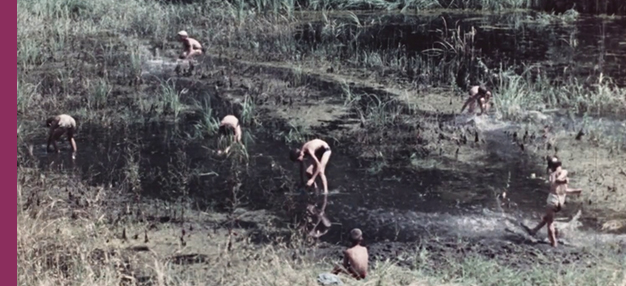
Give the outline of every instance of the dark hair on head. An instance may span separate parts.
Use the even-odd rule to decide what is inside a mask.
[[[296,148],[290,150],[289,157],[291,161],[297,161],[299,157],[300,150]]]
[[[46,124],[45,122],[46,127],[47,127],[51,126],[52,122],[57,118],[54,116],[50,116],[52,117],[48,117],[46,120]]]
[[[559,167],[562,166],[562,162],[560,160],[557,156],[547,156],[547,161],[548,167],[550,170],[554,170]]]

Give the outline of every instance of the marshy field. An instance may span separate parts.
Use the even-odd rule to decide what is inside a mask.
[[[361,228],[370,254],[370,274],[363,282],[341,277],[345,285],[626,285],[626,5],[623,1],[459,0],[336,0],[127,1],[17,0],[17,285],[318,285],[317,276],[340,262],[350,228]],[[330,191],[326,213],[334,226],[318,240],[307,238],[300,227],[303,201],[297,165],[289,160],[288,151],[315,137],[328,141],[333,151],[327,171]],[[558,154],[570,174],[571,186],[585,190],[580,197],[570,196],[556,220],[563,242],[556,249],[545,243],[545,228],[533,239],[524,234],[516,222],[538,223],[543,214],[547,192],[545,155]],[[61,153],[47,153],[45,118],[62,113],[73,115],[78,123],[76,160],[71,158],[69,143],[60,140]],[[237,115],[243,127],[244,146],[236,146],[227,156],[216,156],[219,119],[227,114]],[[191,74],[176,73],[181,46],[175,35],[183,29],[207,48]],[[487,115],[459,113],[471,85],[483,84],[493,91],[493,107]]]

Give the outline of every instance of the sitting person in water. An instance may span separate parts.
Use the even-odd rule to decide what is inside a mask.
[[[76,122],[74,118],[69,115],[65,114],[55,116],[51,117],[46,120],[46,127],[49,128],[49,132],[46,149],[49,151],[50,149],[50,145],[53,145],[55,152],[60,152],[56,143],[56,142],[61,136],[65,134],[68,140],[72,147],[73,157],[77,150],[76,141],[75,143],[74,134],[76,130]]]

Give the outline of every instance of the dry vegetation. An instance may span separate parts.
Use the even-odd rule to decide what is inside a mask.
[[[384,140],[384,130],[412,124],[405,119],[427,108],[402,97],[408,89],[428,90],[432,86],[453,86],[460,67],[477,62],[471,35],[456,26],[442,32],[437,47],[425,52],[445,58],[409,57],[400,49],[381,51],[363,49],[357,44],[340,49],[340,43],[360,43],[359,33],[384,24],[383,16],[362,23],[354,13],[329,11],[361,7],[407,11],[450,7],[490,9],[527,8],[537,1],[461,1],[343,2],[311,1],[303,8],[324,10],[316,15],[298,11],[295,1],[208,1],[186,5],[134,0],[127,1],[21,0],[17,2],[18,39],[17,62],[18,171],[17,258],[19,285],[316,285],[317,274],[329,270],[336,257],[320,258],[314,248],[305,247],[297,231],[276,225],[277,217],[245,209],[246,198],[236,188],[265,173],[248,167],[258,160],[244,148],[236,148],[234,155],[214,164],[224,170],[217,179],[213,173],[193,167],[181,146],[161,169],[170,173],[142,172],[154,163],[141,159],[151,147],[135,133],[161,121],[179,123],[191,115],[198,118],[187,134],[170,134],[166,142],[184,145],[210,140],[217,130],[217,118],[224,109],[236,109],[246,127],[264,127],[258,118],[266,114],[259,101],[290,101],[283,88],[299,96],[313,89],[311,85],[347,80],[370,86],[381,84],[398,100],[354,90],[346,82],[337,84],[342,103],[342,112],[360,112],[361,131],[360,149],[371,142]],[[546,262],[522,267],[483,255],[451,253],[437,258],[424,247],[406,254],[409,266],[390,261],[377,261],[368,281],[348,285],[495,285],[626,285],[624,254],[608,247],[581,251],[589,254],[584,261],[550,261],[542,251],[525,260]],[[577,114],[622,116],[626,110],[626,91],[598,73],[581,82],[573,75],[565,76],[558,86],[531,66],[519,74],[509,70],[487,71],[477,79],[495,85],[497,109],[502,118],[517,121],[527,117],[524,111],[563,108]],[[212,55],[267,64],[277,70],[290,69],[288,80],[258,88],[258,82],[247,82],[245,72],[226,74],[217,81],[224,90],[228,76],[247,91],[235,96],[222,92],[225,99],[216,104],[208,85],[187,86],[191,81],[145,77],[146,61],[158,55],[172,58],[178,45],[172,38],[181,28],[205,42]],[[128,137],[128,146],[118,155],[102,153],[89,157],[98,173],[77,169],[55,169],[40,162],[41,121],[52,112],[76,115],[81,126],[96,126],[107,131],[89,136]],[[277,177],[258,182],[267,203],[287,214],[294,208],[267,190],[290,189],[293,181],[286,169],[271,161],[271,171]],[[595,145],[602,146],[601,157],[621,158],[626,143],[622,133],[606,136],[590,133]],[[311,124],[293,121],[275,135],[286,144],[299,142],[312,135]],[[320,45],[314,48],[293,37],[306,23],[311,23]],[[210,177],[216,188],[192,195],[191,186],[201,178]],[[369,171],[376,173],[390,164],[392,146]],[[575,15],[556,16],[545,14],[541,20],[545,26],[554,21],[571,22]],[[79,150],[90,143],[95,145],[111,143],[97,137],[79,142]],[[123,167],[97,163],[113,161],[112,156],[122,156]],[[203,76],[217,79],[218,69],[205,68]],[[600,189],[585,199],[601,200],[607,193]],[[246,228],[233,222],[255,219],[253,228]],[[523,26],[529,20],[515,15],[508,20]],[[615,188],[607,191],[623,196],[624,188]],[[613,212],[624,211],[624,203],[615,204]],[[610,169],[610,177],[619,178],[619,169]],[[166,198],[147,198],[152,191]],[[364,70],[374,71],[370,78],[362,77]],[[246,145],[256,139],[246,133]],[[286,111],[280,116],[291,117],[295,111]],[[598,159],[585,165],[598,167]],[[190,196],[205,205],[198,207]],[[334,66],[333,75],[325,72]],[[164,190],[148,189],[156,185]]]

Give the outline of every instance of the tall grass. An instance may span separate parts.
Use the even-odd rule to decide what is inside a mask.
[[[591,87],[587,87],[575,77],[567,78],[565,83],[558,86],[553,85],[548,79],[540,75],[533,79],[529,73],[535,68],[531,66],[524,70],[520,76],[509,71],[500,72],[497,76],[499,81],[494,98],[494,102],[498,110],[505,119],[517,120],[524,116],[527,111],[557,108],[566,108],[580,115],[585,114],[600,116],[626,114],[626,106],[624,96],[626,90],[615,85],[612,79],[606,77],[601,74],[592,82]]]
[[[177,90],[176,86],[173,80],[169,79],[164,81],[161,81],[160,85],[159,100],[157,101],[159,106],[159,110],[162,115],[173,115],[174,121],[178,121],[181,113],[184,110],[185,106],[181,101],[181,95],[184,91]]]
[[[87,97],[87,105],[92,109],[100,109],[105,107],[112,91],[112,88],[107,80],[103,78],[99,78],[93,82],[89,81],[88,85],[90,86],[91,91]]]
[[[216,135],[220,124],[220,120],[216,116],[212,107],[211,106],[209,98],[205,98],[201,104],[197,104],[201,110],[201,117],[200,122],[195,124],[195,128],[198,133],[197,136],[201,137],[205,137],[207,135],[212,136]],[[207,95],[207,97],[211,95]]]
[[[279,140],[281,139],[287,144],[301,144],[309,140],[312,134],[310,128],[299,119],[292,119],[288,123],[289,130],[285,130],[278,133],[277,136]]]

